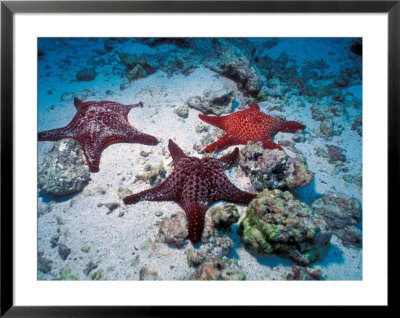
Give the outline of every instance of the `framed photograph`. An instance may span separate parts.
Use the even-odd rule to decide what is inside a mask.
[[[371,305],[388,307],[388,217],[394,200],[389,181],[398,175],[398,146],[399,62],[399,2],[378,1],[75,1],[17,2],[1,2],[1,314],[7,317],[22,316],[127,316],[188,315],[195,306],[258,306]]]

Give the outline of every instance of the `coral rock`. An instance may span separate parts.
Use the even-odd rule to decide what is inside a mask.
[[[278,149],[268,150],[270,149],[264,149],[261,142],[254,143],[248,142],[247,146],[240,151],[239,166],[250,179],[257,191],[261,191],[267,188],[270,189],[294,189],[308,185],[313,179],[314,173],[308,170],[306,159],[300,155],[295,158],[288,157],[285,152]]]
[[[292,273],[289,273],[286,278],[288,280],[321,280],[322,276],[322,274],[320,270],[314,270],[309,268],[293,265],[292,268]]]
[[[45,158],[40,166],[38,174],[38,185],[41,190],[47,194],[60,197],[72,194],[81,191],[90,179],[90,175],[88,167],[83,156],[83,153],[79,143],[72,139],[64,139],[55,143]]]
[[[323,258],[326,254],[330,247],[331,232],[324,221],[315,217],[312,209],[304,203],[294,199],[292,194],[286,191],[284,192],[276,189],[271,191],[266,189],[255,199],[251,201],[247,210],[246,215],[240,224],[238,232],[245,246],[261,254],[270,254],[274,253],[283,255],[294,260],[300,264],[307,265],[315,261]]]
[[[182,106],[184,107],[180,107],[174,110],[174,113],[178,115],[179,117],[184,118],[188,118],[189,114],[188,109],[188,107]]]
[[[232,224],[236,223],[239,219],[240,216],[237,208],[234,204],[228,203],[230,204],[226,204],[222,207],[215,207],[209,210],[209,216],[211,219],[213,224],[216,229],[225,230],[229,230]]]
[[[139,275],[139,280],[161,280],[157,272],[150,271],[148,268],[144,267],[143,266],[140,270]]]
[[[315,212],[316,216],[324,220],[333,231],[342,241],[345,246],[350,246],[361,247],[362,241],[362,236],[360,228],[359,228],[361,220],[361,205],[356,199],[340,193],[328,192],[312,202],[311,206]]]
[[[94,68],[85,68],[81,70],[76,74],[77,81],[91,81],[95,79],[97,75],[97,74]]]
[[[328,153],[329,159],[329,163],[334,164],[341,164],[341,162],[345,162],[346,161],[346,157],[343,153],[344,149],[334,145],[328,145],[326,146]]]
[[[195,272],[190,275],[189,280],[246,280],[245,274],[241,270],[237,263],[237,261],[233,260],[210,259],[198,267]]]
[[[257,94],[260,90],[262,86],[262,82],[260,77],[256,69],[245,55],[242,54],[238,48],[232,45],[228,45],[223,48],[222,52],[222,56],[218,60],[217,65],[209,65],[210,68],[215,71],[222,75],[235,81],[238,85],[239,89],[243,90],[252,96],[257,96]]]
[[[67,260],[66,259],[71,252],[71,249],[69,248],[64,244],[60,244],[58,250],[58,252],[60,256],[63,260]]]
[[[180,212],[172,215],[168,218],[163,220],[160,225],[158,233],[156,239],[157,242],[164,242],[168,244],[174,245],[180,248],[184,246],[186,242],[185,241],[187,238],[187,232],[186,230],[187,226],[187,222],[185,214],[186,213]]]
[[[237,97],[236,93],[225,86],[224,88],[213,91],[209,90],[204,92],[203,96],[194,96],[189,98],[187,102],[188,106],[198,110],[205,114],[213,114],[218,115],[230,113],[232,112],[232,104]]]

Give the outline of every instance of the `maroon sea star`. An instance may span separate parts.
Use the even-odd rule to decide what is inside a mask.
[[[233,145],[242,144],[247,144],[248,140],[253,142],[262,141],[264,149],[278,149],[283,150],[282,147],[272,141],[272,136],[279,132],[293,132],[297,130],[302,130],[306,128],[306,126],[296,121],[285,121],[279,120],[260,111],[258,104],[254,104],[250,107],[242,111],[238,111],[226,116],[210,116],[199,114],[200,119],[210,124],[225,130],[226,134],[221,138],[215,142],[209,145],[204,149],[208,152],[212,152],[216,150],[221,150]]]
[[[83,150],[90,171],[95,172],[99,170],[100,157],[102,150],[111,144],[123,142],[140,143],[140,144],[153,145],[157,143],[157,139],[150,135],[142,133],[130,125],[127,117],[130,110],[135,107],[143,107],[142,102],[132,105],[123,105],[115,102],[107,101],[92,101],[84,102],[75,97],[74,102],[77,112],[71,121],[67,126],[61,128],[44,131],[38,133],[38,141],[54,141],[66,138],[71,138],[77,140],[80,144]]]
[[[168,146],[174,163],[174,169],[170,175],[160,184],[150,189],[125,197],[123,200],[125,204],[134,204],[142,200],[153,201],[157,201],[172,200],[181,204],[185,211],[188,222],[188,236],[192,243],[197,243],[200,239],[203,231],[204,225],[205,214],[209,206],[214,202],[220,200],[224,200],[235,203],[248,204],[256,195],[241,190],[231,183],[222,170],[230,168],[237,161],[239,154],[238,147],[231,153],[219,159],[207,157],[202,158],[190,157],[185,154],[171,139]]]

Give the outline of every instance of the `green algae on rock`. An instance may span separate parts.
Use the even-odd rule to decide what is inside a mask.
[[[280,254],[294,260],[300,264],[307,265],[315,261],[323,258],[326,254],[330,247],[331,232],[324,221],[315,217],[312,209],[304,203],[295,199],[289,191],[271,190],[266,189],[260,194],[250,203],[245,216],[239,226],[238,232],[245,246],[258,253],[265,254]]]
[[[253,143],[250,140],[240,152],[239,166],[250,179],[257,191],[261,191],[265,189],[294,189],[308,185],[314,179],[314,173],[309,171],[305,157],[300,155],[295,158],[289,157],[285,152],[278,149],[263,149],[262,142]]]
[[[56,197],[66,196],[81,191],[90,179],[89,169],[85,161],[81,147],[78,142],[73,139],[63,139],[55,143],[43,161],[38,172],[38,187],[45,193]]]

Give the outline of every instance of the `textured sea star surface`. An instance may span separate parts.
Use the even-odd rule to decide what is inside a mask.
[[[307,127],[296,121],[284,121],[280,120],[261,112],[257,104],[254,104],[250,107],[242,111],[238,111],[229,115],[223,116],[210,116],[199,114],[200,119],[208,123],[225,130],[226,134],[221,138],[215,142],[209,145],[205,148],[206,152],[212,152],[216,150],[221,150],[233,145],[242,144],[247,144],[248,140],[253,142],[262,141],[264,149],[278,149],[283,150],[281,146],[273,142],[271,138],[278,132],[293,132],[297,130],[302,130]]]
[[[73,138],[79,142],[83,150],[90,171],[95,172],[99,170],[99,165],[101,153],[103,149],[111,144],[123,142],[138,143],[148,145],[153,145],[157,143],[157,139],[150,135],[141,132],[130,125],[127,117],[130,110],[135,107],[143,107],[142,103],[130,105],[123,105],[115,102],[107,101],[92,101],[84,102],[75,97],[74,102],[77,112],[71,121],[67,126],[60,128],[39,132],[38,137],[38,141],[54,141],[66,138]]]
[[[192,243],[196,243],[200,240],[204,227],[205,214],[209,206],[214,202],[220,200],[224,200],[235,203],[248,204],[256,195],[241,190],[231,183],[222,170],[230,168],[237,161],[239,154],[238,147],[231,153],[218,159],[207,157],[202,158],[190,157],[185,154],[172,140],[169,140],[169,148],[174,164],[174,169],[170,175],[160,184],[150,189],[125,197],[123,200],[125,204],[134,204],[142,200],[153,201],[157,201],[172,200],[181,204],[185,211],[188,222],[188,236]]]

